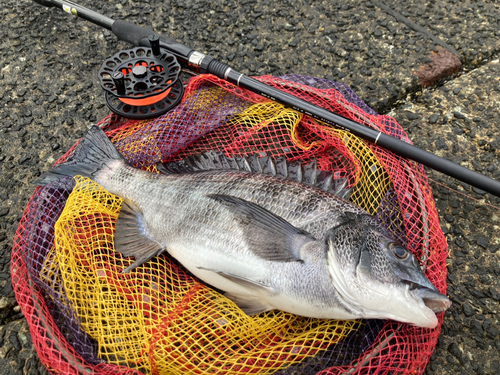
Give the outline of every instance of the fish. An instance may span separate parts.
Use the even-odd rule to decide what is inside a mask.
[[[42,174],[37,183],[43,186],[63,177],[80,175],[92,179],[109,192],[122,198],[123,202],[115,225],[114,248],[125,257],[135,257],[135,262],[122,271],[126,273],[166,252],[204,283],[221,291],[245,313],[251,316],[275,309],[307,317],[327,319],[390,319],[420,327],[434,328],[439,324],[436,314],[450,307],[451,301],[431,283],[422,271],[415,256],[407,249],[373,216],[345,199],[350,191],[344,179],[334,179],[332,173],[318,170],[316,163],[302,164],[258,156],[232,158],[212,152],[193,156],[182,161],[158,165],[159,174],[132,167],[114,146],[101,128],[93,126],[80,140],[71,159]]]

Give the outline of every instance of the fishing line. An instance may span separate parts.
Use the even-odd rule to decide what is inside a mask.
[[[373,4],[381,9],[388,14],[392,16],[397,20],[402,22],[415,31],[422,34],[426,36],[430,39],[435,43],[449,50],[459,58],[461,57],[457,50],[447,43],[441,39],[437,37],[425,28],[410,20],[406,17],[401,14],[390,7],[376,0],[370,0]]]
[[[490,206],[490,207],[495,209],[500,210],[500,207],[484,202],[473,197],[472,196],[462,192],[454,189],[433,179],[428,177],[428,180],[433,182],[440,186],[457,194],[459,194],[471,199],[472,200],[477,202],[481,204],[481,205]]]

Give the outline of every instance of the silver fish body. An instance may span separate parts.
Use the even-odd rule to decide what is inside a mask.
[[[237,297],[255,300],[253,305],[260,305],[267,310],[274,308],[312,317],[350,319],[360,317],[340,300],[332,287],[325,257],[325,244],[312,238],[323,238],[327,230],[339,224],[341,213],[364,214],[362,210],[334,196],[310,187],[268,176],[245,172],[211,171],[180,175],[158,176],[123,165],[113,167],[107,172],[97,176],[96,181],[112,193],[128,199],[142,215],[143,226],[149,237],[156,241],[191,272],[204,281]],[[281,256],[287,257],[292,254],[277,254],[277,260],[272,260],[272,253],[260,254],[260,250],[254,248],[271,239],[265,237],[275,234],[267,228],[250,232],[243,218],[219,200],[214,199],[213,195],[236,197],[255,204],[312,235],[311,241],[301,248],[296,261],[287,258],[282,262]],[[226,275],[234,275],[262,286],[252,288],[229,279]]]
[[[116,225],[115,248],[125,256],[136,256],[136,261],[126,273],[165,250],[191,272],[206,283],[224,291],[228,297],[250,315],[274,309],[311,317],[339,319],[374,318],[391,319],[431,328],[437,325],[436,313],[449,307],[450,301],[437,291],[421,271],[414,256],[401,246],[375,219],[360,208],[324,190],[275,176],[236,170],[203,170],[166,174],[156,174],[136,169],[127,164],[100,129],[94,127],[82,139],[71,162],[56,167],[42,178],[42,184],[62,176],[81,174],[89,176],[111,193],[125,199]]]

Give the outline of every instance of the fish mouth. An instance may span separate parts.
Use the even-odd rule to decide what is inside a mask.
[[[431,289],[415,283],[408,282],[409,286],[409,290],[411,294],[414,298],[423,302],[427,308],[431,310],[435,313],[439,313],[445,311],[451,306],[451,302],[448,297],[441,293],[435,289]]]

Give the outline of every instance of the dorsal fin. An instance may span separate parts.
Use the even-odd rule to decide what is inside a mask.
[[[268,156],[261,156],[256,154],[248,156],[236,156],[232,158],[225,156],[224,154],[213,151],[209,151],[201,154],[192,155],[180,161],[168,163],[158,163],[157,168],[161,173],[168,174],[172,174],[189,173],[201,171],[216,170],[234,170],[275,176],[296,181],[311,186],[316,187],[333,194],[341,198],[348,199],[351,193],[352,189],[347,189],[347,179],[343,178],[335,179],[332,172],[318,170],[316,159],[306,164],[300,161],[288,161],[282,157],[274,159]]]

